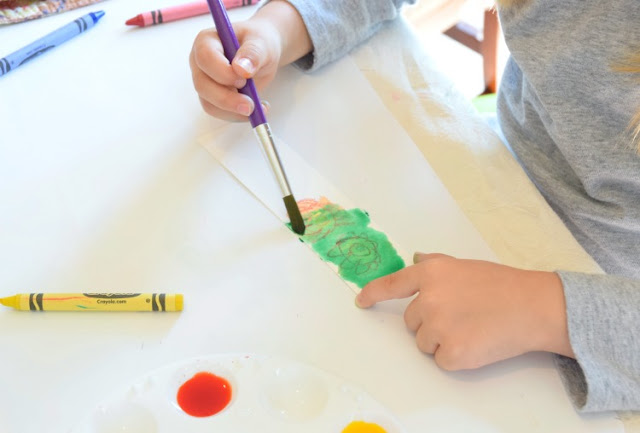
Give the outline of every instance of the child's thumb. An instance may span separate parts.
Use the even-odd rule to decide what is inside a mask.
[[[263,42],[259,39],[252,39],[244,41],[238,50],[232,64],[234,71],[243,78],[252,78],[264,63],[267,51]]]

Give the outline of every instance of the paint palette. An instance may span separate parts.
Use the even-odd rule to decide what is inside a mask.
[[[339,378],[313,367],[283,359],[253,355],[219,355],[192,359],[167,366],[144,376],[126,389],[114,395],[94,410],[72,433],[167,433],[171,432],[192,433],[219,432],[238,433],[249,432],[300,433],[405,433],[401,426],[392,414],[365,392]]]

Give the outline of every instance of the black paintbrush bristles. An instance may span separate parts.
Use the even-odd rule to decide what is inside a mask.
[[[285,205],[290,221],[292,230],[299,235],[303,235],[305,231],[305,225],[303,219],[296,201],[293,195],[288,195],[283,198]]]

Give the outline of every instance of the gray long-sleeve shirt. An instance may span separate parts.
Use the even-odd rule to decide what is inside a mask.
[[[608,274],[596,275],[558,271],[564,285],[570,338],[576,359],[557,357],[560,372],[577,409],[585,412],[611,410],[640,410],[640,157],[633,145],[628,127],[633,115],[640,107],[640,85],[637,76],[614,71],[612,67],[640,49],[640,3],[636,0],[563,0],[525,0],[500,10],[500,18],[511,55],[502,80],[498,101],[498,114],[503,133],[526,172],[577,239]],[[373,34],[384,22],[395,18],[401,5],[410,1],[392,0],[288,0],[301,13],[313,42],[314,52],[297,63],[305,69],[314,70],[340,57]]]

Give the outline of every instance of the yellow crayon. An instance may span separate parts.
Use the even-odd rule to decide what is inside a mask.
[[[152,311],[181,311],[183,307],[183,294],[149,293],[24,293],[0,299],[0,304],[19,310],[30,311]]]

